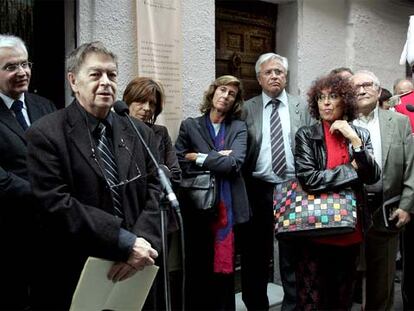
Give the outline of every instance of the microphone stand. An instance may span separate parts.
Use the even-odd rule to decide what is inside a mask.
[[[168,256],[169,252],[168,243],[168,232],[167,228],[168,222],[167,223],[168,215],[168,204],[167,199],[163,197],[160,201],[161,219],[161,231],[162,235],[161,237],[163,254],[162,255],[163,277],[164,290],[165,308],[166,311],[171,311],[171,298],[170,283],[168,267]]]
[[[165,194],[166,201],[168,201],[170,205],[177,213],[179,217],[180,221],[180,225],[182,225],[181,214],[179,204],[176,196],[172,189],[168,178],[163,170],[160,166],[140,133],[131,119],[127,112],[124,112],[124,116],[126,116],[129,122],[138,136],[141,142],[149,155],[157,170],[158,175]],[[162,258],[164,282],[164,293],[166,308],[167,311],[171,311],[171,302],[170,287],[168,267],[167,259],[168,259],[167,227],[167,205],[161,202],[161,217],[162,249],[163,254]],[[183,304],[184,307],[184,301]]]

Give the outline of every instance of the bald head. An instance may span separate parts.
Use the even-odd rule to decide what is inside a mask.
[[[406,93],[414,90],[414,85],[412,81],[408,79],[398,79],[394,85],[394,95],[398,95]]]

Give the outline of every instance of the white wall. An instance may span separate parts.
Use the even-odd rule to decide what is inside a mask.
[[[182,0],[183,10],[183,78],[184,83],[183,96],[183,117],[196,116],[200,114],[198,109],[204,92],[215,78],[215,7],[214,0]]]
[[[354,51],[353,69],[367,69],[373,71],[379,78],[383,86],[392,92],[392,86],[395,79],[405,77],[405,67],[398,64],[400,57],[406,38],[409,19],[409,15],[414,14],[414,3],[408,4],[408,2],[392,0],[381,0],[371,1],[353,0],[351,6],[350,20],[353,30],[353,36],[354,38],[352,47]]]
[[[298,2],[291,2],[286,4],[280,4],[278,7],[278,14],[276,30],[276,53],[288,58],[289,70],[288,83],[287,88],[290,93],[295,95],[299,95],[298,84],[298,40],[296,40],[298,33],[298,25],[299,21],[298,12]]]
[[[87,42],[98,40],[102,41],[105,45],[119,57],[119,69],[118,98],[121,98],[124,90],[129,80],[137,74],[137,51],[136,28],[136,8],[135,1],[127,0],[119,0],[115,1],[109,0],[79,0],[78,13],[78,45]]]
[[[414,14],[414,5],[402,0],[305,0],[290,1],[266,0],[279,4],[277,31],[277,53],[289,58],[289,91],[304,97],[311,82],[317,77],[338,66],[347,66],[355,70],[364,68],[375,72],[385,87],[391,88],[394,79],[405,76],[405,67],[398,64],[405,38],[410,14]],[[198,108],[204,91],[215,76],[215,11],[214,0],[182,0],[183,58],[183,117],[199,115]],[[128,81],[137,73],[137,59],[135,0],[78,0],[78,44],[93,40],[101,40],[118,55],[120,68],[119,98]]]
[[[305,96],[310,82],[319,76],[328,73],[332,68],[342,66],[352,66],[346,63],[347,47],[346,48],[347,39],[347,10],[345,0],[303,0],[302,12],[300,12],[300,17],[301,21],[298,36],[298,56],[299,62],[298,69],[299,71],[298,88],[301,95]]]
[[[78,0],[78,44],[100,39],[109,48],[119,56],[119,72],[118,97],[120,98],[129,80],[137,74],[136,6],[136,0]],[[185,117],[199,114],[198,109],[204,91],[215,76],[215,46],[214,11],[214,0],[192,0],[182,2],[183,58],[183,112]]]
[[[398,64],[401,52],[405,41],[408,25],[409,15],[414,13],[414,4],[398,0],[298,0],[296,4],[288,3],[279,5],[277,40],[281,53],[288,57],[290,62],[290,92],[305,97],[311,82],[319,76],[327,73],[335,67],[346,66],[354,70],[367,69],[377,74],[384,87],[391,89],[394,80],[405,75],[405,67]]]

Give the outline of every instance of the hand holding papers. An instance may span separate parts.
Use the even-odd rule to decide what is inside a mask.
[[[89,257],[84,267],[72,300],[70,311],[97,311],[104,310],[127,311],[134,311],[141,310],[158,270],[158,266],[146,266],[143,270],[139,271],[129,278],[123,281],[115,282],[108,280],[107,275],[113,264],[113,262],[91,257]]]
[[[149,242],[142,238],[138,237],[135,242],[132,248],[132,251],[126,263],[122,262],[118,262],[114,264],[108,272],[108,278],[113,281],[121,281],[126,279],[130,277],[138,271],[143,269],[147,266],[151,266],[155,264],[155,260],[158,256],[158,252],[152,248]]]

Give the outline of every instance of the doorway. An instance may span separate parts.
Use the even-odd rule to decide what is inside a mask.
[[[65,42],[67,36],[74,36],[76,30],[65,27],[68,18],[75,18],[64,12],[70,6],[75,6],[75,1],[69,0],[2,0],[2,4],[0,8],[0,33],[11,34],[21,37],[25,42],[27,46],[29,54],[29,60],[33,63],[32,76],[29,89],[30,92],[36,93],[53,101],[58,109],[65,106]]]
[[[255,63],[260,54],[276,51],[276,31],[277,5],[260,1],[228,1],[216,0],[216,76],[231,74],[242,80],[245,91],[245,99],[248,99],[261,93],[261,89],[256,80],[255,68]]]
[[[260,1],[232,1],[216,0],[216,13],[215,17],[216,25],[216,77],[229,74],[237,77],[242,81],[245,92],[244,99],[247,100],[257,95],[261,94],[261,88],[256,79],[255,64],[259,56],[264,53],[276,51],[276,33],[277,5]],[[236,246],[236,259],[235,292],[241,291],[240,276],[240,257],[237,244]],[[273,282],[274,260],[269,264],[269,281]]]

